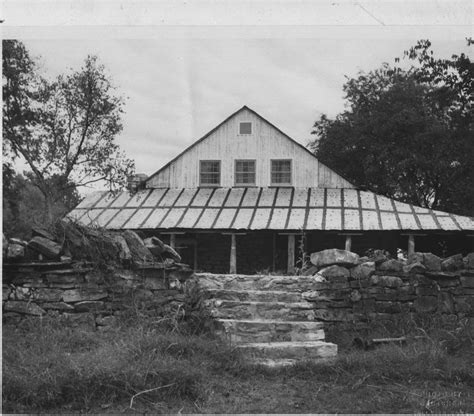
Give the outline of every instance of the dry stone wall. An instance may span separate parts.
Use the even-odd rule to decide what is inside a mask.
[[[3,320],[5,324],[20,324],[26,317],[58,317],[66,320],[73,324],[90,326],[104,329],[116,323],[121,316],[141,314],[152,317],[169,316],[180,311],[184,302],[183,285],[193,272],[190,268],[182,264],[164,265],[151,264],[142,266],[133,270],[120,268],[99,269],[91,263],[73,262],[67,264],[49,262],[51,263],[33,263],[3,265]]]

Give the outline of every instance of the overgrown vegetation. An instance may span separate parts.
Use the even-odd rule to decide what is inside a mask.
[[[474,365],[472,343],[461,349],[449,350],[442,339],[428,333],[404,346],[388,345],[369,351],[343,351],[335,362],[316,364],[305,363],[284,369],[269,369],[248,366],[237,351],[207,335],[197,335],[184,323],[173,325],[131,319],[107,331],[94,331],[84,328],[73,328],[56,321],[30,322],[19,328],[3,327],[3,412],[82,411],[97,413],[146,411],[155,413],[184,412],[222,413],[383,412],[474,412]]]

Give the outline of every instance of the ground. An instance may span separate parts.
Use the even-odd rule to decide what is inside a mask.
[[[404,346],[390,345],[369,351],[343,350],[334,362],[322,364],[303,363],[294,367],[276,370],[248,366],[239,352],[205,334],[196,334],[191,325],[175,323],[166,325],[136,320],[124,322],[114,329],[99,332],[84,328],[69,328],[54,322],[30,323],[17,328],[5,324],[3,331],[3,412],[45,412],[132,413],[139,412],[162,413],[433,413],[474,412],[474,358],[472,339],[465,336],[454,341],[430,336]]]

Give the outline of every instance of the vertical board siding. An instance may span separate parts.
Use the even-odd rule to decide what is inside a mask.
[[[244,109],[218,128],[202,141],[189,149],[164,169],[147,181],[147,187],[152,188],[168,187],[175,188],[195,188],[199,186],[199,160],[221,160],[221,187],[235,187],[235,160],[242,159],[251,159],[256,160],[256,186],[270,186],[270,159],[292,159],[292,187],[311,187],[354,188],[351,184],[324,165],[320,164],[317,159],[272,126],[252,112]],[[252,135],[239,135],[239,124],[243,121],[252,121]],[[322,180],[318,179],[322,174]]]

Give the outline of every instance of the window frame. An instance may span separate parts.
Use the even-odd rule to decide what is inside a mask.
[[[202,187],[219,187],[221,186],[222,176],[222,167],[221,160],[214,160],[206,159],[204,160],[200,160],[199,163],[199,186]],[[203,174],[202,170],[202,166],[203,162],[217,162],[219,167],[219,182],[217,183],[202,183],[202,174]],[[206,173],[209,174],[209,172]]]
[[[270,186],[292,186],[293,180],[293,166],[292,159],[270,159]],[[281,183],[277,183],[273,182],[273,162],[289,162],[290,164],[289,175],[290,173],[290,180],[289,182]]]
[[[257,182],[256,179],[257,179],[256,174],[256,159],[235,159],[234,162],[234,186],[237,187],[255,187]],[[237,163],[239,162],[253,162],[254,166],[254,182],[252,183],[238,183],[237,180]]]
[[[238,134],[240,136],[249,136],[253,134],[253,122],[251,121],[239,121]],[[250,124],[250,133],[241,133],[241,124],[245,124],[243,123]]]

